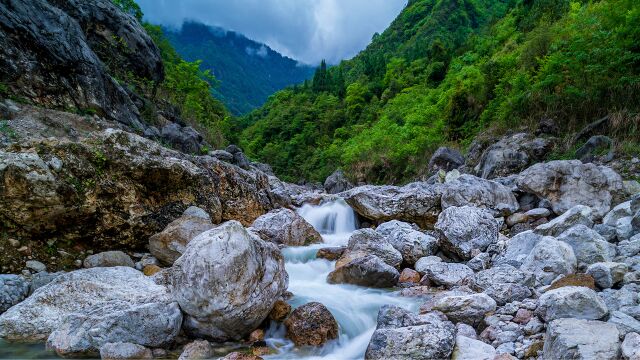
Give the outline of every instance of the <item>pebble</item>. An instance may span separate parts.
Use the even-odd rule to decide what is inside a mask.
[[[46,265],[38,261],[34,260],[30,260],[26,262],[26,266],[27,268],[36,272],[43,272],[47,270],[47,269]]]

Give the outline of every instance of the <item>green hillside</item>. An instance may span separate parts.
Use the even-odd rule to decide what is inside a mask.
[[[424,173],[431,153],[444,143],[463,148],[480,132],[500,133],[519,127],[534,128],[540,119],[549,117],[556,120],[566,135],[604,115],[616,115],[612,137],[625,140],[623,149],[639,149],[638,141],[640,97],[640,3],[635,0],[568,1],[559,0],[412,0],[384,34],[374,36],[369,47],[353,59],[332,68],[320,67],[310,83],[281,91],[273,95],[265,106],[242,118],[236,125],[243,130],[237,139],[248,154],[257,160],[271,164],[278,175],[288,180],[321,180],[340,166],[355,180],[377,182],[402,182]]]

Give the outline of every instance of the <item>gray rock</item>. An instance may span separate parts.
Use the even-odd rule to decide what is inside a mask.
[[[440,170],[443,170],[447,172],[458,168],[463,165],[465,161],[463,156],[455,149],[444,147],[439,147],[435,152],[430,159],[428,167],[430,172],[436,172]]]
[[[120,266],[131,267],[135,267],[135,264],[132,259],[128,255],[121,251],[108,251],[88,256],[84,261],[84,268],[107,267],[115,267]]]
[[[188,333],[217,340],[240,339],[256,328],[268,315],[277,299],[285,292],[288,282],[288,276],[284,268],[284,260],[276,245],[262,240],[245,229],[237,221],[230,221],[200,235],[190,242],[184,254],[175,262],[170,274],[170,290],[186,316],[183,326]]]
[[[562,214],[577,205],[585,205],[592,208],[595,218],[601,218],[607,214],[611,207],[614,194],[622,189],[622,178],[607,168],[597,166],[593,164],[583,164],[577,160],[569,161],[554,161],[536,164],[527,169],[520,174],[517,181],[518,187],[524,192],[529,192],[549,201],[555,214]]]
[[[455,345],[456,336],[454,324],[443,319],[435,313],[417,316],[403,309],[393,306],[384,306],[379,310],[378,325],[370,341],[365,354],[365,359],[372,360],[384,359],[413,360],[424,360],[449,358]]]
[[[539,298],[539,305],[536,312],[541,318],[547,322],[557,319],[564,318],[571,318],[593,320],[600,320],[608,314],[607,306],[594,290],[585,287],[577,286],[568,286],[552,290],[545,293]]]
[[[505,137],[488,147],[483,153],[479,163],[474,169],[478,175],[484,178],[491,178],[513,174],[519,172],[534,161],[542,160],[545,155],[550,151],[553,146],[553,142],[545,138],[535,138],[529,133],[517,133]]]
[[[578,319],[559,319],[551,322],[548,326],[545,338],[543,359],[547,360],[568,359],[595,359],[610,360],[618,359],[620,355],[620,347],[619,332],[615,325],[599,321]]]
[[[529,288],[534,285],[534,279],[532,274],[524,272],[508,264],[504,264],[485,270],[479,272],[474,275],[472,287],[478,291],[482,291],[495,300],[500,306],[516,301],[521,301],[530,297],[532,293]]]
[[[289,209],[281,208],[272,211],[256,219],[252,225],[251,230],[260,236],[261,239],[278,244],[290,246],[302,246],[322,242],[322,236],[307,221],[295,212]]]
[[[602,224],[615,227],[618,221],[619,220],[625,217],[628,217],[634,215],[631,211],[631,201],[627,201],[616,206],[608,213],[605,216],[602,221]]]
[[[197,236],[215,227],[208,215],[204,210],[195,207],[191,207],[180,217],[172,222],[161,232],[150,237],[149,240],[149,250],[162,264],[171,265],[183,254],[189,242]]]
[[[436,229],[442,234],[440,246],[450,251],[467,260],[473,258],[477,253],[485,251],[489,245],[496,243],[498,239],[498,223],[489,212],[483,209],[467,206],[462,207],[449,207],[441,213],[435,226]]]
[[[617,247],[617,251],[620,256],[627,257],[632,257],[640,253],[640,233],[628,240],[624,240],[618,243]]]
[[[577,205],[556,218],[535,228],[534,232],[538,234],[550,236],[557,236],[569,229],[577,225],[583,225],[589,228],[593,227],[593,219],[592,221],[593,212],[591,208],[581,205]]]
[[[200,145],[203,139],[199,133],[192,128],[188,127],[182,127],[178,124],[174,123],[170,123],[161,128],[161,137],[163,141],[171,146],[172,148],[188,154],[199,154],[201,147]]]
[[[434,285],[439,285],[447,287],[452,287],[461,284],[462,281],[474,275],[473,271],[467,265],[456,263],[446,263],[442,262],[434,263],[422,263],[418,262],[415,269],[427,280]]]
[[[351,189],[355,186],[348,180],[342,170],[337,170],[327,178],[324,183],[324,188],[327,193],[332,194],[337,194]]]
[[[625,337],[621,347],[622,355],[624,359],[629,360],[640,360],[640,334],[633,332],[632,333],[628,333]]]
[[[362,257],[359,257],[336,269],[328,275],[327,280],[330,283],[344,283],[369,287],[386,288],[396,286],[400,275],[397,269],[389,265],[375,255],[367,255]]]
[[[29,282],[21,276],[8,274],[6,275],[0,275],[0,314],[5,313],[8,309],[24,300],[29,295]]]
[[[536,315],[523,327],[523,332],[528,335],[532,335],[540,333],[544,329],[544,325],[539,319]]]
[[[610,242],[615,242],[617,239],[616,229],[614,226],[610,226],[603,224],[597,224],[593,226],[593,230],[594,230],[599,234],[606,240]]]
[[[481,341],[477,340],[458,334],[456,337],[456,342],[455,347],[451,356],[451,360],[493,360],[496,356],[496,351],[492,346]]]
[[[628,271],[628,267],[625,263],[607,262],[598,262],[600,263],[595,263],[589,266],[586,272],[594,278],[595,283],[599,288],[604,289],[610,288],[622,282],[624,276]]]
[[[211,217],[210,216],[205,210],[195,206],[190,206],[184,211],[182,215],[184,216],[188,216],[200,218],[202,219],[211,221]]]
[[[143,345],[160,346],[171,341],[179,333],[182,316],[178,307],[164,286],[156,285],[151,278],[145,276],[140,272],[130,267],[110,267],[85,269],[64,274],[37,290],[29,298],[0,315],[0,338],[19,341],[44,341],[56,330],[61,337],[52,337],[54,348],[63,354],[72,355],[77,346],[91,345],[91,349],[83,348],[83,352],[97,354],[98,348],[108,342],[132,342]],[[88,330],[95,327],[99,330],[94,332]],[[62,337],[65,332],[68,336]]]
[[[465,295],[453,295],[437,297],[427,305],[427,309],[432,310],[439,311],[445,314],[449,320],[455,323],[464,323],[473,326],[477,326],[487,314],[496,310],[496,302],[490,297],[483,293],[477,293]]]
[[[629,284],[622,286],[619,290],[609,289],[605,289],[600,293],[600,297],[603,299],[610,311],[620,310],[626,313],[630,309],[634,308],[640,304],[640,299],[638,294],[640,293],[640,285],[636,284]]]
[[[640,332],[640,322],[634,318],[622,312],[618,311],[613,311],[610,315],[608,322],[616,325],[621,335],[624,336],[629,333],[634,332]]]
[[[485,180],[471,175],[466,174],[461,176],[454,181],[447,183],[444,187],[441,202],[442,208],[470,206],[489,209],[494,215],[509,215],[517,211],[519,207],[517,200],[510,189],[494,181]]]
[[[599,262],[608,262],[612,261],[616,253],[616,247],[607,241],[595,231],[583,225],[577,225],[565,231],[557,237],[557,240],[567,243],[571,246],[578,262],[578,268],[584,270],[590,265]]]
[[[216,150],[209,152],[209,155],[216,158],[221,161],[227,162],[228,163],[232,163],[233,161],[233,155],[230,153],[224,150]]]
[[[463,336],[472,339],[477,339],[477,334],[475,329],[471,326],[464,323],[457,323],[456,326],[456,332],[458,336]]]
[[[403,260],[402,254],[387,240],[387,238],[372,229],[366,228],[355,231],[350,237],[347,248],[343,255],[337,262],[336,267],[337,268],[355,259],[369,255],[373,255],[379,258],[388,265],[398,270]]]
[[[46,265],[41,262],[34,260],[30,260],[26,262],[26,268],[34,271],[35,272],[45,272],[47,269]]]
[[[602,161],[607,162],[613,160],[615,154],[612,139],[606,136],[602,135],[595,135],[590,137],[586,143],[582,146],[576,150],[576,158],[581,160],[584,163],[586,163],[594,161],[596,157],[600,157]],[[603,150],[607,150],[607,154],[603,156],[599,156],[598,153]]]
[[[504,250],[494,258],[493,262],[495,265],[506,264],[516,267],[520,267],[524,261],[526,259],[538,242],[544,238],[544,236],[537,234],[532,231],[524,231],[514,236],[506,242],[506,246]],[[553,240],[555,239],[551,238],[549,239]]]
[[[435,238],[417,230],[409,224],[394,220],[381,224],[376,228],[376,232],[380,234],[397,250],[401,253],[403,261],[408,265],[414,265],[420,258],[432,255],[437,251],[438,246]]]
[[[99,350],[100,356],[102,360],[125,360],[148,359],[153,359],[153,354],[151,350],[143,346],[137,344],[117,342],[118,343],[105,343]]]
[[[624,217],[618,220],[615,226],[616,232],[616,236],[619,241],[627,240],[638,233],[639,229],[634,229],[633,221],[634,217],[630,216],[628,217]]]
[[[540,240],[525,259],[520,268],[523,271],[533,273],[537,281],[543,285],[549,285],[557,276],[574,273],[576,271],[577,261],[575,256],[571,247],[565,243],[546,236]]]
[[[232,144],[233,145],[229,145],[226,149],[227,152],[233,155],[233,164],[234,164],[243,169],[247,170],[250,168],[251,164],[247,157],[244,154],[241,149],[237,146]]]
[[[488,252],[484,252],[477,255],[467,262],[467,266],[472,269],[472,270],[477,272],[480,271],[487,269],[491,267],[491,256]]]
[[[40,272],[42,273],[37,273],[32,276],[31,281],[29,292],[29,295],[33,294],[36,290],[48,284],[55,279],[60,276],[64,274],[64,272],[49,273],[45,272]]]
[[[178,360],[202,360],[211,358],[214,354],[213,353],[211,344],[205,340],[198,340],[190,343],[185,346]]]

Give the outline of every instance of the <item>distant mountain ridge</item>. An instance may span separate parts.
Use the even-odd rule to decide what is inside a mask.
[[[283,56],[266,45],[247,38],[243,35],[232,31],[195,22],[185,22],[180,29],[164,28],[166,36],[180,55],[189,61],[202,60],[202,68],[211,70],[220,83],[213,91],[215,96],[225,103],[228,109],[235,115],[243,114],[263,105],[270,95],[290,85],[301,83],[310,78],[314,71],[313,67],[299,63],[293,59]]]

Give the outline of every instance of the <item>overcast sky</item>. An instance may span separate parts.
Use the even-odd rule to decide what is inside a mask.
[[[254,40],[265,43],[275,50],[285,55],[306,63],[317,64],[323,58],[332,64],[350,58],[366,47],[374,33],[383,31],[399,13],[406,4],[406,0],[138,0],[147,20],[153,23],[174,26],[179,26],[185,20],[194,20],[241,33]]]

